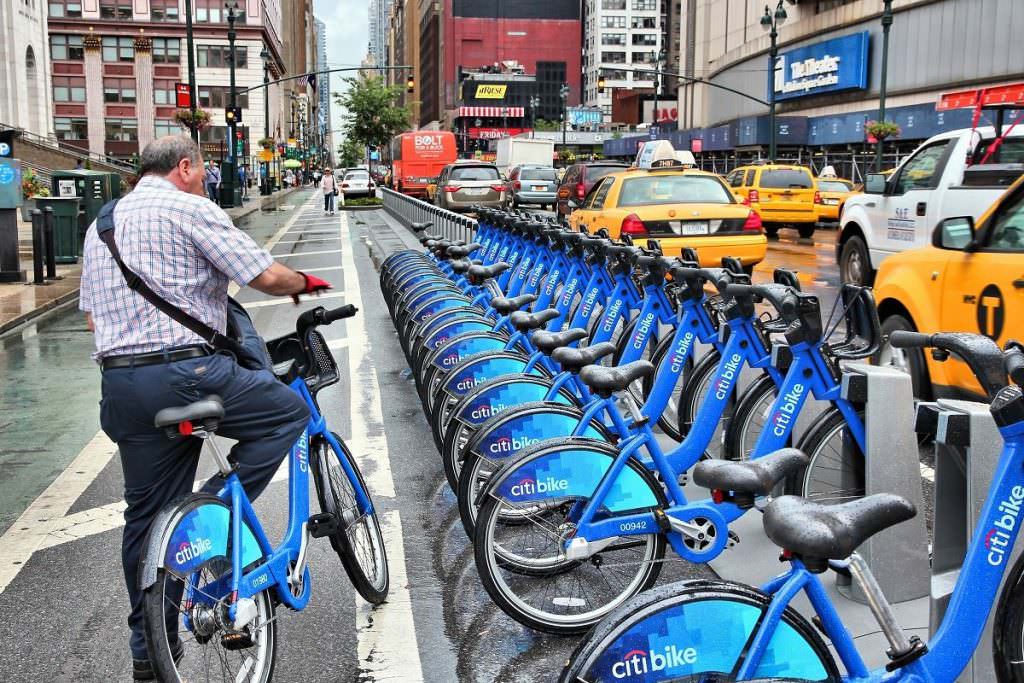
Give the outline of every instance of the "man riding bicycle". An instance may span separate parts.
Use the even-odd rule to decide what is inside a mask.
[[[190,328],[174,320],[128,283],[122,269],[129,269],[160,298],[223,335],[227,332],[229,280],[271,295],[313,294],[330,287],[326,281],[286,268],[233,224],[229,216],[205,196],[203,162],[198,145],[186,136],[166,136],[151,143],[141,153],[138,185],[116,205],[113,214],[115,256],[92,223],[85,239],[80,305],[95,336],[96,351],[93,355],[102,369],[101,427],[118,446],[125,483],[126,512],[121,556],[130,602],[130,643],[135,681],[155,678],[145,642],[142,596],[137,580],[140,557],[152,519],[166,504],[192,492],[202,442],[196,438],[168,439],[163,429],[154,428],[154,415],[165,408],[183,405],[214,393],[222,399],[225,411],[218,433],[237,441],[230,454],[249,498],[255,498],[267,485],[309,420],[309,411],[302,399],[267,371],[244,368],[229,351],[215,349]],[[215,493],[224,481],[214,476],[203,489]]]

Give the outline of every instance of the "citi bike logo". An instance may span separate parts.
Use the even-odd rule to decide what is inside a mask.
[[[188,562],[201,556],[212,549],[212,540],[200,537],[194,541],[184,541],[179,545],[179,549],[175,555],[175,561],[180,565],[184,565]]]
[[[622,300],[616,300],[604,315],[604,322],[601,329],[605,332],[609,332],[614,326],[619,311],[622,305]]]
[[[480,419],[487,418],[504,410],[506,406],[500,402],[495,404],[483,404],[475,408],[470,414],[471,417],[475,419]]]
[[[599,290],[592,289],[587,295],[583,303],[582,312],[583,317],[587,317],[590,313],[593,306]]]
[[[797,383],[793,386],[791,390],[782,397],[782,402],[779,408],[772,417],[774,435],[780,437],[785,436],[787,427],[791,424],[799,403],[805,391],[805,385]]]
[[[676,373],[680,372],[682,366],[687,356],[694,337],[693,333],[685,333],[678,343],[674,350],[670,368],[672,373]]]
[[[444,357],[441,361],[442,365],[450,367],[458,363],[462,358],[461,354],[455,353]]]
[[[304,472],[308,472],[308,441],[305,431],[300,437],[296,444],[296,457],[300,471]]]
[[[649,313],[637,326],[635,334],[635,339],[633,345],[635,349],[642,349],[648,335],[653,324],[655,316],[654,313]]]
[[[456,389],[460,391],[467,391],[472,388],[483,382],[483,378],[468,377],[462,380],[456,384]]]
[[[510,492],[512,496],[522,496],[555,492],[564,491],[568,489],[568,479],[556,479],[549,477],[538,481],[528,477],[521,480],[516,484],[511,487]]]
[[[560,274],[560,270],[556,269],[550,273],[543,293],[547,296],[551,296],[556,288]]]
[[[512,437],[502,437],[489,446],[489,451],[493,453],[510,453],[527,447],[540,441],[540,439],[525,437],[520,438]]]
[[[725,364],[723,373],[715,385],[715,397],[719,400],[725,400],[736,377],[742,358],[739,354],[734,354]]]
[[[694,664],[698,661],[698,653],[694,647],[680,648],[674,645],[670,645],[658,652],[653,651],[647,652],[640,649],[634,649],[624,655],[621,661],[614,664],[611,669],[612,675],[617,679],[622,679]]]
[[[563,289],[560,302],[560,307],[568,308],[577,291],[577,285],[575,281],[570,281]]]
[[[544,266],[542,262],[538,262],[530,276],[529,283],[531,288],[536,286],[543,274]]]
[[[994,523],[992,529],[986,534],[984,542],[985,546],[988,550],[987,561],[991,566],[1001,566],[1011,549],[1011,540],[1019,518],[1024,501],[1024,486],[1014,486],[1011,490],[1008,498],[1000,502],[997,508],[997,514],[1002,514]]]

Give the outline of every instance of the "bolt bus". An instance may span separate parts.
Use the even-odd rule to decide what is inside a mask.
[[[426,197],[427,187],[440,173],[446,165],[455,161],[457,157],[456,143],[454,133],[447,131],[413,131],[400,134],[393,139],[390,147],[392,167],[392,187],[398,191],[411,196]]]

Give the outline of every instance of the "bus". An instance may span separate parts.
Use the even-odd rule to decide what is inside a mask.
[[[457,159],[456,139],[453,133],[448,131],[411,131],[400,134],[393,139],[390,146],[392,169],[392,188],[407,195],[424,198],[427,196],[427,187],[440,173],[445,166]]]

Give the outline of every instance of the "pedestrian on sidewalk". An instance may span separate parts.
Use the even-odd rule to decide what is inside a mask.
[[[206,172],[205,182],[207,195],[211,202],[218,204],[219,188],[222,180],[219,168],[215,162],[210,162],[209,166]]]
[[[306,403],[268,370],[253,370],[238,363],[234,355],[211,348],[204,339],[157,308],[131,288],[94,222],[88,229],[84,250],[80,303],[95,338],[94,358],[102,369],[100,426],[118,447],[124,479],[126,508],[121,557],[130,603],[130,642],[134,680],[152,680],[156,677],[146,648],[142,591],[139,581],[140,558],[153,519],[164,506],[192,492],[202,441],[193,437],[171,440],[153,425],[156,413],[165,408],[183,406],[214,393],[222,399],[225,411],[218,434],[237,440],[230,457],[250,499],[261,493],[310,419]],[[205,200],[203,163],[198,145],[186,136],[166,136],[149,143],[141,154],[138,186],[117,202],[113,215],[113,238],[122,264],[136,274],[157,296],[224,335],[227,329],[229,280],[274,296],[312,294],[330,288],[329,283],[283,266],[234,225],[226,212]],[[215,494],[224,482],[216,475],[202,489]],[[172,650],[195,657],[195,646],[186,654],[180,642],[170,644]],[[180,619],[175,606],[168,605],[168,619]]]
[[[248,176],[246,168],[243,164],[238,167],[238,174],[241,196],[243,199],[248,198]]]
[[[320,186],[323,192],[324,198],[324,208],[325,214],[333,215],[335,212],[335,198],[338,192],[336,181],[333,174],[329,168],[324,170],[322,177],[320,181]]]

